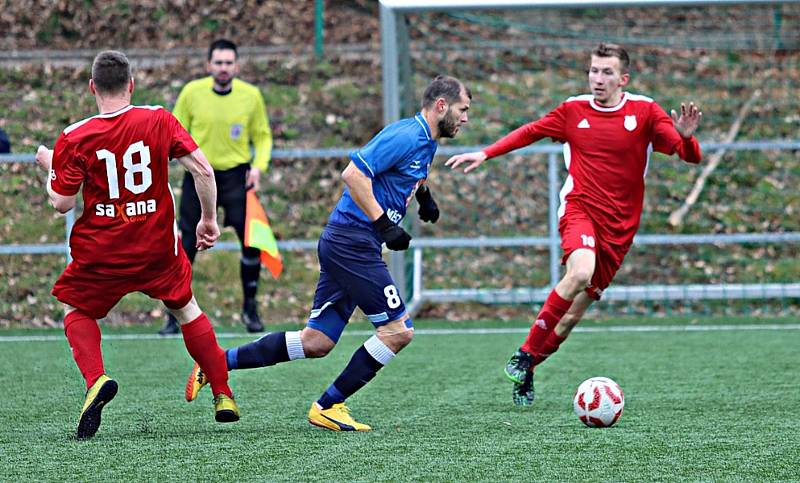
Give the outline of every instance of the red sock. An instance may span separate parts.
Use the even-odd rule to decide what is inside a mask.
[[[553,289],[549,295],[530,330],[528,335],[521,349],[530,354],[534,354],[538,353],[546,338],[567,311],[571,305],[573,301],[564,299]]]
[[[213,328],[207,316],[203,312],[199,317],[188,323],[180,326],[187,350],[192,357],[199,365],[208,378],[214,396],[222,393],[233,398],[232,393],[227,383],[228,379],[228,373],[226,359],[224,350],[218,345]]]
[[[65,334],[71,348],[73,357],[86,382],[87,389],[91,387],[104,372],[104,368],[101,350],[101,334],[97,321],[78,310],[74,310],[65,316],[64,323]]]
[[[562,337],[556,334],[555,329],[549,333],[549,334],[539,350],[535,355],[534,366],[540,364],[556,351],[557,351],[561,343],[566,340],[566,336]]]

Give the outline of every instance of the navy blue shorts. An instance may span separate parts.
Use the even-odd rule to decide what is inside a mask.
[[[360,308],[376,328],[389,322],[402,318],[407,312],[398,290],[381,255],[381,245],[371,230],[328,224],[322,234],[318,243],[318,254],[320,265],[320,277],[317,285],[312,309],[307,326],[320,331],[337,343],[356,306]],[[407,327],[413,327],[410,317],[405,322]]]

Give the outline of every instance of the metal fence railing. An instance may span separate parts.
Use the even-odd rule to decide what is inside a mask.
[[[534,145],[517,151],[516,154],[546,154],[548,166],[548,235],[539,237],[418,237],[413,239],[407,259],[411,266],[411,279],[404,285],[409,307],[413,312],[423,302],[450,302],[473,301],[484,303],[527,303],[543,301],[560,276],[560,243],[557,228],[558,192],[561,181],[559,177],[561,147],[557,145]],[[426,288],[423,255],[424,251],[460,248],[497,248],[502,247],[539,247],[549,249],[549,284],[544,287],[525,287],[506,289],[484,288],[462,288],[440,289]],[[693,284],[612,286],[604,295],[604,300],[677,300],[780,298],[800,298],[800,282],[789,281],[785,283],[753,284]],[[800,232],[753,232],[724,234],[713,233],[699,234],[644,234],[636,236],[635,245],[719,245],[742,244],[792,244],[800,247]],[[766,140],[731,143],[702,143],[703,150],[708,153],[722,149],[730,151],[781,151],[800,150],[800,140]],[[71,212],[65,218],[65,243],[0,245],[0,255],[68,253],[67,237],[75,219]],[[280,159],[345,158],[350,149],[317,149],[313,150],[274,150],[273,157]],[[281,250],[316,250],[316,240],[291,239],[279,241],[278,245]],[[33,154],[0,155],[0,163],[35,163]],[[480,148],[475,146],[443,147],[437,152],[437,156],[446,156]],[[214,249],[239,250],[238,242],[223,242]]]

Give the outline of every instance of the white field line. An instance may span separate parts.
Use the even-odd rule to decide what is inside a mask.
[[[742,325],[696,325],[692,326],[676,325],[630,326],[584,327],[576,327],[572,332],[579,333],[607,333],[611,332],[622,333],[665,332],[690,332],[773,331],[800,330],[800,324],[744,324]],[[519,334],[527,333],[530,329],[524,328],[485,328],[463,329],[416,329],[414,334],[418,336],[457,335],[465,334],[472,335]],[[181,335],[163,336],[155,334],[111,334],[102,336],[105,341],[128,340],[153,340],[180,339]],[[23,335],[21,336],[0,336],[0,343],[6,342],[64,341],[65,337],[61,335]],[[216,334],[218,339],[261,337],[258,335],[226,332]],[[367,337],[373,335],[374,331],[359,330],[345,331],[342,336],[352,336]]]

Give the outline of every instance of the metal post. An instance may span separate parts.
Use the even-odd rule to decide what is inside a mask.
[[[324,52],[324,0],[315,0],[315,54],[317,61],[323,60]]]
[[[383,102],[383,118],[385,126],[400,119],[400,94],[399,83],[397,33],[398,14],[392,9],[381,3],[380,10],[382,52]],[[409,291],[407,286],[406,279],[404,253],[392,251],[389,257],[389,270],[402,297],[407,300]]]
[[[411,297],[406,305],[407,311],[413,316],[415,315],[423,300],[422,294],[423,286],[422,275],[423,277],[422,256],[423,248],[413,248],[413,264],[412,287]]]
[[[560,278],[560,243],[558,229],[558,210],[559,206],[558,185],[558,172],[557,155],[551,152],[548,156],[548,202],[549,210],[548,215],[549,225],[548,229],[549,239],[550,263],[550,275],[551,287],[555,287]]]
[[[400,119],[399,84],[397,36],[397,14],[393,9],[389,8],[382,3],[380,9],[382,56],[383,98],[383,117],[385,125]]]
[[[396,23],[397,43],[398,69],[399,67],[398,79],[400,106],[400,117],[412,117],[416,111],[416,107],[410,50],[410,38],[405,15],[398,18]]]
[[[775,41],[774,46],[775,49],[780,50],[784,48],[784,47],[781,35],[782,23],[782,5],[775,5],[773,11],[773,16],[774,24],[773,28]]]

